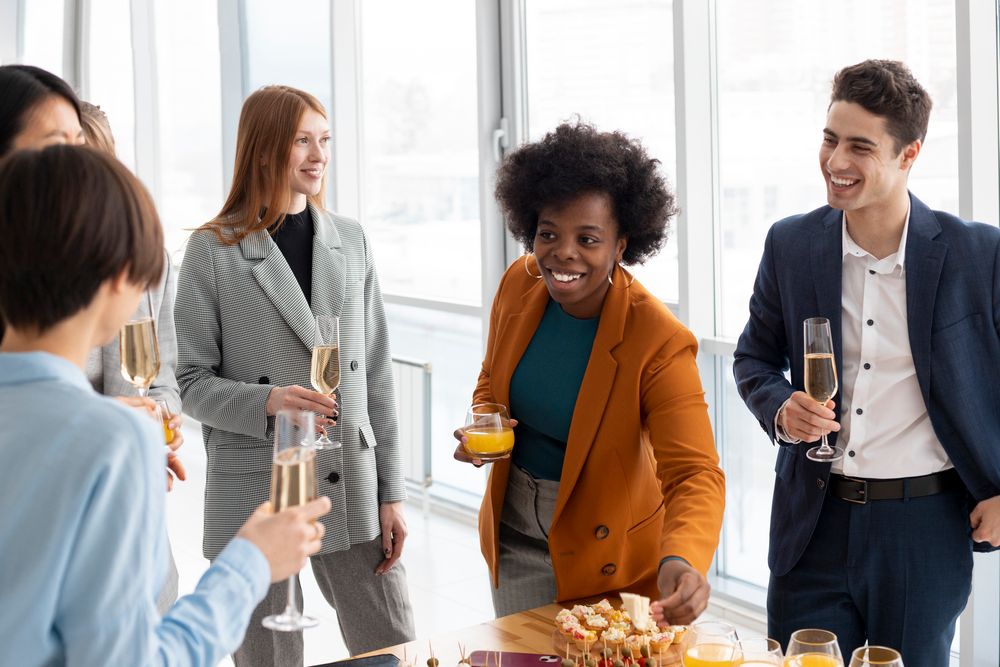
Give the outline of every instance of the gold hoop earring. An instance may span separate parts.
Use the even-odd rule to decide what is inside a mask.
[[[534,254],[530,253],[524,255],[524,262],[523,262],[526,273],[531,277],[536,279],[540,279],[543,277],[540,270],[539,275],[531,274],[528,264],[528,258]]]
[[[624,286],[623,289],[626,289],[632,285],[635,280],[635,277],[627,272],[620,264],[619,266],[623,273],[628,276],[629,279]],[[612,279],[613,269],[608,274],[608,278],[609,284],[613,287],[617,288]]]

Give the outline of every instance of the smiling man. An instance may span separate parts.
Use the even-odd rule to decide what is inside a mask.
[[[837,73],[818,157],[829,205],[776,223],[769,232],[750,304],[750,317],[736,350],[734,370],[741,396],[773,441],[779,443],[770,533],[768,610],[769,634],[785,644],[795,629],[815,626],[835,631],[845,654],[866,642],[900,648],[907,666],[946,666],[957,617],[966,604],[971,585],[972,551],[1000,547],[1000,392],[989,371],[1000,365],[1000,229],[931,210],[907,190],[908,175],[923,146],[931,105],[929,96],[902,63],[871,59]],[[830,319],[840,392],[823,406],[804,393],[802,320],[816,316]],[[805,451],[825,433],[846,455],[831,461],[810,461]]]

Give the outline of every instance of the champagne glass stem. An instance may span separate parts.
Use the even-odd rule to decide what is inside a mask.
[[[818,453],[822,455],[828,455],[832,453],[832,450],[828,444],[827,436],[824,432],[821,436],[821,446]]]
[[[287,602],[284,614],[287,618],[297,617],[299,613],[297,607],[295,588],[296,574],[289,577],[287,585],[288,593]]]

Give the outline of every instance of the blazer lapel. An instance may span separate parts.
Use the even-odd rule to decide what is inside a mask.
[[[247,235],[239,243],[245,258],[249,260],[261,260],[253,266],[252,272],[263,291],[299,338],[307,349],[311,350],[314,342],[314,321],[312,313],[290,267],[279,249],[266,231],[260,230]]]
[[[842,349],[842,282],[843,260],[843,212],[838,209],[831,209],[822,219],[819,232],[811,236],[810,256],[817,309],[816,313],[801,313],[803,317],[823,317],[829,318],[838,378],[843,378]],[[792,321],[789,335],[794,337],[791,349],[801,351],[792,364],[803,364],[804,345],[801,321]],[[829,438],[831,445],[836,442],[836,433],[831,433]],[[834,400],[839,406],[841,389],[839,388]]]
[[[605,298],[591,354],[579,392],[570,427],[566,451],[553,519],[554,524],[567,502],[593,445],[611,393],[618,366],[613,354],[615,347],[622,341],[630,299],[629,291],[622,287],[610,287]],[[614,270],[614,285],[622,285],[632,278],[617,266]]]
[[[910,217],[905,250],[907,325],[913,362],[925,404],[929,404],[931,349],[931,332],[933,324],[933,315],[938,285],[947,250],[947,244],[933,240],[942,230],[933,214],[920,200],[911,195]]]
[[[340,251],[341,239],[332,217],[327,213],[309,205],[314,225],[312,273],[312,309],[314,313],[341,316],[346,294],[347,270],[347,260]]]

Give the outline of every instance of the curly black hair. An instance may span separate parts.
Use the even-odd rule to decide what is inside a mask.
[[[659,161],[650,157],[640,143],[619,132],[600,132],[592,125],[578,121],[560,125],[540,141],[524,145],[506,157],[498,171],[495,196],[506,217],[510,233],[528,249],[532,250],[540,212],[545,206],[562,205],[588,192],[604,192],[610,196],[619,231],[628,241],[622,260],[625,265],[641,264],[657,253],[666,241],[670,220],[677,212],[675,197],[658,170]]]

